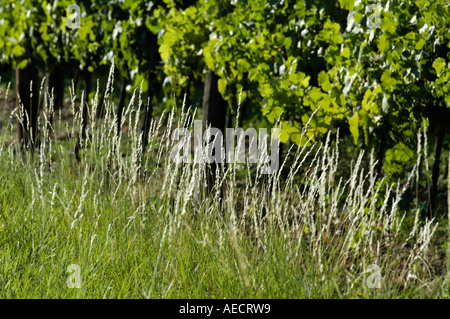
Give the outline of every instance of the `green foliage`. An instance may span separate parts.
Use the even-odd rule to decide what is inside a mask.
[[[164,23],[164,31],[159,48],[160,55],[164,63],[164,70],[167,75],[165,82],[169,90],[173,90],[179,96],[185,87],[190,83],[201,80],[205,65],[203,61],[203,46],[207,41],[209,37],[207,27],[206,18],[196,7],[189,7],[185,11],[174,6],[167,12]]]
[[[157,40],[157,34],[161,27],[161,23],[167,3],[162,2],[157,6],[148,1],[134,1],[114,2],[103,0],[78,2],[81,13],[80,28],[71,29],[65,25],[71,13],[66,10],[72,2],[68,0],[49,2],[42,0],[30,0],[19,2],[8,0],[0,3],[0,50],[2,54],[0,61],[8,63],[15,67],[23,68],[29,63],[40,65],[45,65],[46,70],[50,70],[55,64],[62,62],[76,61],[78,67],[91,73],[95,71],[102,65],[114,62],[121,76],[126,78],[130,77],[138,87],[143,81],[145,91],[149,82],[153,88],[159,83],[161,71]]]
[[[8,63],[17,68],[23,68],[32,63],[43,65],[50,67],[56,62],[68,59],[69,47],[67,44],[69,41],[68,35],[64,34],[62,26],[65,25],[66,11],[66,7],[72,2],[65,0],[51,3],[43,0],[22,0],[19,4],[17,1],[5,0],[0,5],[0,45],[1,56],[0,61]]]
[[[340,30],[340,24],[332,20],[339,20],[339,9],[325,2],[314,4],[307,1],[253,1],[247,2],[200,1],[183,11],[173,9],[166,19],[166,29],[160,49],[161,55],[165,63],[165,70],[172,78],[172,83],[184,84],[190,76],[197,78],[206,67],[212,69],[220,78],[218,85],[220,91],[231,107],[236,108],[238,95],[243,100],[247,98],[255,98],[263,103],[263,113],[273,123],[281,118],[284,142],[290,133],[295,142],[300,143],[300,127],[305,124],[312,112],[319,109],[318,114],[312,122],[312,129],[307,133],[307,137],[314,137],[314,133],[324,133],[333,128],[333,121],[344,119],[345,113],[329,95],[331,85],[325,73],[320,73],[325,63],[318,45],[336,48],[343,40]]]
[[[23,69],[29,62],[44,65],[48,69],[62,61],[76,60],[82,70],[95,71],[102,65],[114,62],[122,77],[131,79],[134,85],[157,92],[162,85],[168,101],[174,92],[178,97],[194,86],[200,86],[206,69],[212,69],[219,77],[218,88],[235,115],[239,97],[260,107],[260,111],[273,126],[279,120],[282,128],[282,143],[289,139],[302,146],[310,137],[313,141],[329,132],[335,133],[339,127],[352,136],[355,145],[389,150],[400,143],[415,143],[415,136],[424,121],[429,121],[429,134],[434,135],[437,126],[448,118],[450,101],[450,32],[450,10],[448,1],[422,0],[360,0],[319,1],[299,0],[273,1],[266,0],[232,1],[212,0],[114,1],[100,0],[79,2],[82,14],[80,28],[75,30],[66,28],[68,1],[23,0],[18,4],[11,0],[0,3],[0,41],[1,61]],[[303,141],[301,131],[307,122],[309,126]],[[386,156],[386,164],[393,162]]]
[[[386,142],[388,149],[402,142],[413,141],[424,119],[439,121],[438,109],[449,104],[449,18],[449,6],[447,2],[402,0],[392,1],[341,1],[331,4],[327,1],[272,1],[226,2],[218,1],[199,1],[185,10],[173,10],[166,20],[167,28],[162,40],[160,51],[165,63],[165,70],[176,84],[182,86],[190,76],[197,78],[207,66],[219,75],[219,90],[233,107],[240,92],[243,99],[254,98],[262,103],[262,112],[272,124],[281,119],[283,143],[290,137],[295,143],[302,144],[300,137],[301,128],[308,122],[312,113],[316,112],[305,137],[314,139],[329,131],[334,132],[339,127],[347,127],[357,145],[363,135],[362,144],[371,147]]]
[[[357,143],[360,136],[356,125],[367,132],[365,145],[381,144],[381,139],[385,139],[388,146],[393,148],[386,153],[387,173],[398,171],[398,164],[411,159],[410,152],[406,151],[404,141],[414,144],[415,136],[424,120],[430,118],[432,122],[439,122],[439,116],[445,119],[445,114],[438,115],[441,108],[449,106],[448,83],[449,35],[450,23],[447,18],[450,13],[449,3],[441,1],[380,1],[375,4],[370,1],[360,1],[357,6],[349,6],[347,1],[340,1],[342,8],[347,9],[347,26],[343,32],[344,40],[341,46],[341,52],[347,52],[338,58],[335,52],[329,49],[324,51],[328,65],[328,74],[334,89],[339,90],[343,96],[335,101],[342,107],[351,110],[349,120],[350,131]]]
[[[110,64],[114,62],[118,70],[121,77],[133,80],[136,87],[143,85],[143,90],[147,92],[149,85],[153,89],[160,81],[159,75],[161,72],[160,63],[160,59],[158,51],[157,34],[161,27],[161,20],[164,15],[165,10],[165,6],[157,5],[150,1],[132,1],[128,0],[121,3],[112,3],[108,2],[103,5],[99,14],[103,17],[108,17],[108,19],[101,19],[102,27],[105,31],[102,43],[105,49],[102,64]]]

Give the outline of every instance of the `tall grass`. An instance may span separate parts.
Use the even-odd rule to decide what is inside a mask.
[[[174,127],[184,127],[187,115],[174,110],[152,121],[147,149],[142,148],[141,116],[142,92],[136,89],[124,113],[120,137],[115,134],[116,111],[112,94],[114,77],[111,69],[105,101],[106,116],[97,121],[98,91],[90,103],[87,139],[79,134],[83,119],[73,86],[70,91],[72,121],[63,120],[60,113],[54,115],[52,92],[39,92],[48,96],[39,120],[41,143],[35,153],[23,152],[8,132],[13,133],[14,110],[0,141],[0,276],[0,298],[338,298],[448,297],[447,271],[436,257],[434,239],[438,225],[434,220],[422,221],[418,210],[402,213],[398,203],[416,175],[418,164],[403,182],[390,185],[381,177],[376,176],[374,156],[362,151],[350,166],[348,177],[339,176],[339,137],[332,141],[330,135],[323,144],[310,141],[309,146],[291,148],[282,168],[288,171],[286,180],[280,177],[281,172],[269,175],[261,174],[262,164],[229,164],[218,167],[213,192],[207,193],[206,179],[208,172],[206,164],[173,162],[169,155],[175,143],[170,137]],[[76,263],[81,269],[81,288],[67,288],[68,267]],[[370,265],[377,265],[381,271],[380,289],[369,286]],[[76,161],[72,150],[79,138],[81,147],[81,162]],[[403,223],[415,215],[409,228]]]

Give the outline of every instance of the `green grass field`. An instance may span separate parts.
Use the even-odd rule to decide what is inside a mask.
[[[347,168],[348,178],[339,177],[340,157],[335,141],[292,150],[287,178],[260,174],[260,164],[229,164],[219,171],[213,191],[207,196],[205,180],[207,171],[202,164],[176,164],[168,158],[174,143],[170,138],[173,127],[182,126],[184,116],[173,113],[155,120],[151,129],[149,147],[143,153],[140,144],[138,95],[127,109],[121,139],[115,138],[113,103],[108,99],[106,118],[98,122],[92,117],[88,128],[90,138],[82,143],[81,162],[76,162],[73,152],[80,120],[76,112],[71,121],[57,118],[50,132],[45,124],[45,109],[41,116],[41,143],[35,151],[21,151],[14,139],[14,116],[3,122],[0,148],[0,298],[429,298],[447,298],[449,293],[446,244],[448,225],[434,221],[424,222],[416,212],[401,212],[398,207],[402,194],[410,184],[408,180],[392,186],[376,182],[371,154],[362,154]],[[380,276],[368,270],[379,266]],[[408,177],[414,180],[415,170]]]

